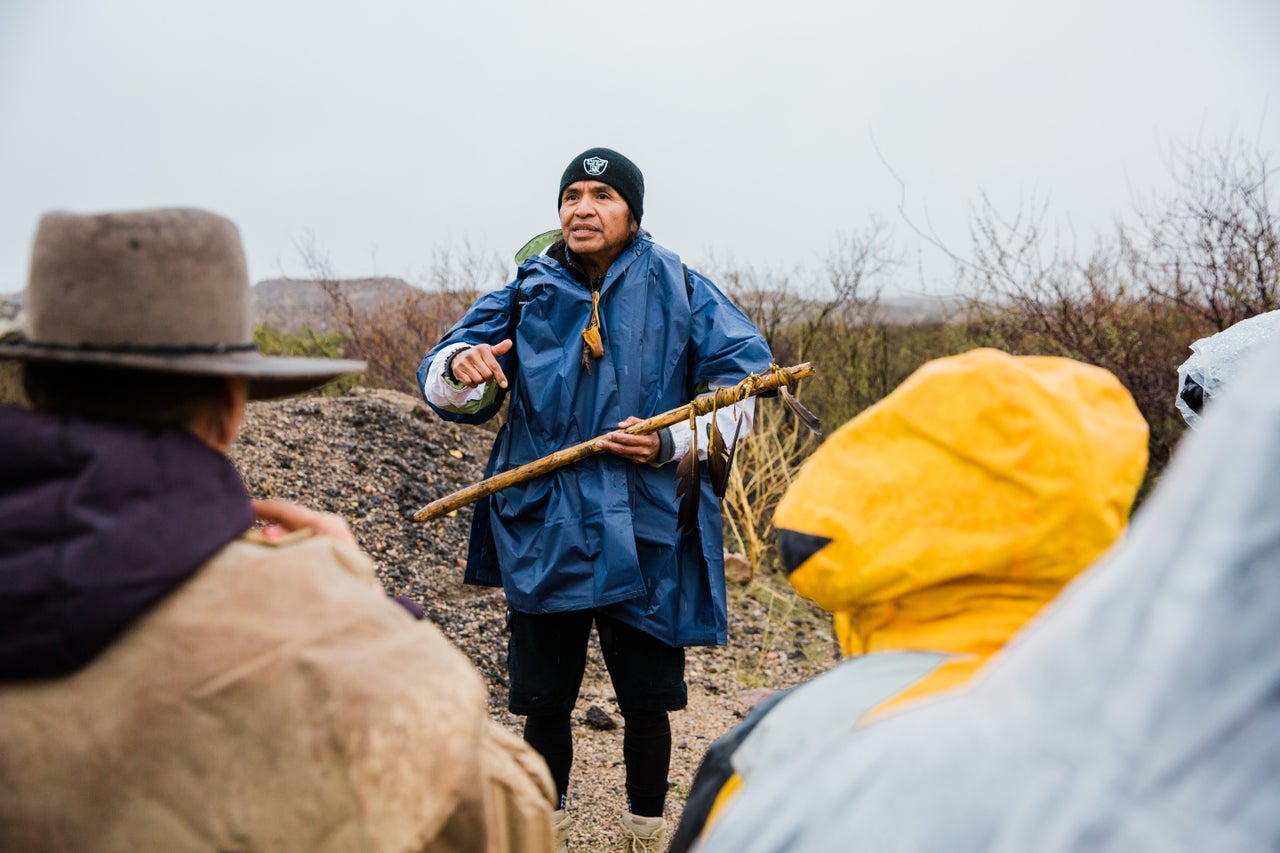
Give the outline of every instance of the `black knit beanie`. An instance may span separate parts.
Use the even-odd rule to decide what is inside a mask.
[[[608,148],[596,147],[583,152],[569,164],[562,176],[557,197],[558,209],[565,188],[576,181],[598,181],[613,187],[626,201],[637,224],[641,222],[643,211],[644,181],[642,173],[630,159]]]

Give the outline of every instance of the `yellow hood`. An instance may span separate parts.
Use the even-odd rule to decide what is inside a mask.
[[[1147,463],[1147,426],[1128,392],[1109,371],[1064,358],[1012,356],[989,348],[926,363],[891,394],[838,429],[807,462],[777,508],[775,522],[793,586],[833,614],[845,654],[898,649],[925,649],[988,656],[1114,542],[1123,528]]]

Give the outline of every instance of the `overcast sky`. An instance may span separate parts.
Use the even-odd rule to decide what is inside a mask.
[[[907,258],[923,258],[927,274],[908,288],[931,290],[941,268],[897,213],[901,196],[912,220],[963,251],[970,215],[984,191],[998,209],[1012,213],[1038,199],[1083,243],[1133,211],[1134,199],[1170,190],[1170,149],[1240,139],[1280,162],[1280,3],[1275,0],[878,0],[662,0],[594,3],[261,0],[0,0],[0,293],[22,290],[37,218],[49,208],[87,212],[160,206],[197,206],[226,214],[241,227],[253,280],[306,272],[297,244],[311,239],[339,276],[396,275],[421,282],[435,250],[468,242],[508,258],[527,238],[556,225],[555,193],[560,172],[577,152],[600,144],[628,154],[646,174],[645,226],[696,267],[715,260],[770,268],[817,267],[840,237],[883,219]]]

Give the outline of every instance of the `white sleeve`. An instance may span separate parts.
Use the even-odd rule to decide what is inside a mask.
[[[750,432],[753,425],[755,398],[750,397],[741,402],[716,411],[717,427],[727,446],[733,443],[736,431],[739,440]],[[687,419],[669,427],[672,440],[672,460],[679,460],[687,454],[691,443],[690,429]],[[709,440],[711,414],[697,416],[696,422],[700,438],[698,444],[698,455],[700,459],[706,459]]]
[[[451,383],[445,376],[445,368],[453,355],[472,346],[466,343],[457,343],[444,348],[433,359],[422,390],[425,398],[434,405],[450,410],[463,410],[485,397],[485,385],[474,387]]]

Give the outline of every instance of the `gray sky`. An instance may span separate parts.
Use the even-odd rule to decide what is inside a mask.
[[[46,209],[93,211],[176,205],[210,208],[238,222],[254,279],[306,273],[296,245],[311,236],[339,276],[386,274],[422,281],[435,249],[469,242],[509,257],[529,236],[556,226],[555,193],[559,174],[574,155],[593,144],[616,148],[635,160],[646,176],[645,226],[695,266],[715,260],[770,268],[817,267],[841,235],[863,229],[873,215],[889,224],[903,253],[926,270],[925,281],[904,270],[909,287],[932,290],[944,267],[897,215],[902,178],[907,212],[950,245],[965,250],[970,214],[984,191],[1002,212],[1047,201],[1055,225],[1087,244],[1145,197],[1170,191],[1170,149],[1241,139],[1280,162],[1280,3],[1275,0],[965,0],[769,0],[695,0],[589,4],[284,0],[0,0],[0,293],[23,289],[34,226]]]

